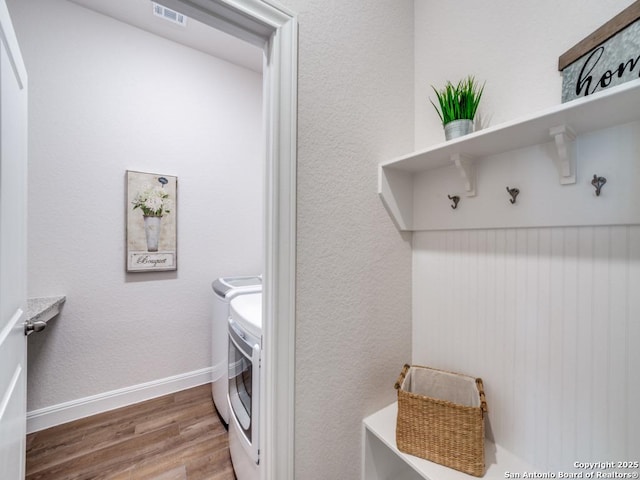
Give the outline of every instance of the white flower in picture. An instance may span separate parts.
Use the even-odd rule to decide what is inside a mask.
[[[144,190],[138,193],[132,203],[134,206],[134,210],[140,208],[145,216],[149,216],[162,217],[165,213],[170,213],[172,206],[172,202],[168,193],[163,189],[164,185],[160,185],[156,186],[148,185]],[[162,176],[159,181],[163,180]]]

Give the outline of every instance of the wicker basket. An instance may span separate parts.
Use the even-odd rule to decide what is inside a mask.
[[[426,367],[405,365],[395,385],[398,392],[398,409],[396,429],[396,441],[399,450],[478,477],[483,476],[485,468],[484,453],[484,418],[487,408],[481,379]]]

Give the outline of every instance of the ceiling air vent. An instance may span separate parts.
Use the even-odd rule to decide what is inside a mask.
[[[173,23],[183,26],[186,26],[187,18],[186,16],[178,12],[156,3],[152,1],[153,9],[153,14]]]

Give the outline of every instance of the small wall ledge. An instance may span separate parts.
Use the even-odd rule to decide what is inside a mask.
[[[29,298],[27,301],[27,322],[37,322],[35,321],[47,322],[58,314],[62,305],[66,300],[66,296],[56,296],[52,297],[43,297]]]

